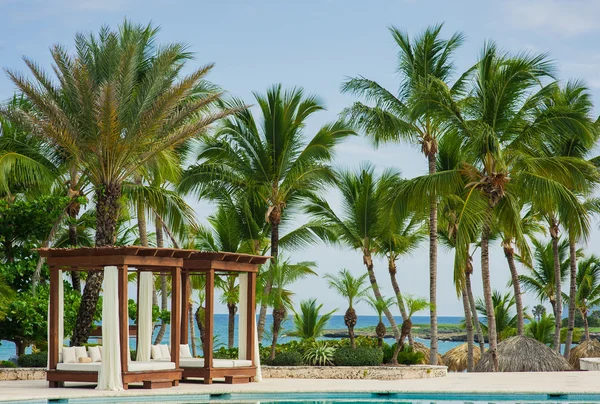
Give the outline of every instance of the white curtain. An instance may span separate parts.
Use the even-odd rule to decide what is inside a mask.
[[[239,292],[238,315],[238,348],[239,352],[238,359],[246,359],[247,355],[247,316],[248,310],[247,303],[248,273],[240,273],[239,278]]]
[[[255,319],[254,336],[254,347],[255,351],[254,364],[256,367],[256,372],[255,381],[257,382],[261,382],[262,380],[262,376],[260,360],[260,353],[258,337],[256,320]]]
[[[122,391],[123,387],[121,375],[120,343],[119,336],[119,309],[118,286],[118,269],[114,266],[108,266],[104,268],[103,295],[102,322],[102,331],[103,347],[101,367],[99,372],[97,389],[102,390]]]
[[[61,358],[64,341],[64,292],[63,271],[59,270],[58,273],[58,278],[59,282],[58,289],[58,336],[57,341],[58,347],[59,363]],[[47,323],[47,341],[50,342],[50,307],[48,304]],[[48,358],[48,362],[47,369],[49,369],[49,355]]]
[[[152,302],[153,280],[153,274],[150,272],[142,272],[140,275],[140,281],[138,286],[139,290],[138,315],[137,324],[137,352],[136,361],[150,361],[151,357],[152,331]]]

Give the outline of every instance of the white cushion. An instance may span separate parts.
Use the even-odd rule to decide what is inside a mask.
[[[190,348],[188,344],[181,344],[180,347],[180,358],[192,358],[191,351],[190,353]]]
[[[57,364],[57,370],[69,371],[82,372],[97,372],[100,370],[101,364],[99,361],[94,363],[63,363]]]
[[[161,352],[160,346],[158,345],[152,345],[151,348],[151,358],[154,359],[163,359]]]
[[[161,357],[164,359],[170,359],[170,353],[169,346],[165,344],[160,344],[162,345],[159,345],[161,353]]]
[[[172,362],[143,362],[131,361],[128,366],[128,371],[141,371],[164,370],[168,370],[175,369],[175,364]],[[99,372],[102,363],[97,362],[95,363],[63,363],[57,365],[57,370],[92,372]]]
[[[79,360],[79,358],[87,358],[88,356],[87,352],[86,347],[80,346],[75,346],[74,349],[75,349],[76,361],[77,363]]]
[[[99,347],[95,346],[96,347],[88,347],[89,356],[92,360],[92,362],[101,362],[101,356]]]
[[[64,347],[63,350],[63,363],[77,363],[77,358],[76,354],[75,349],[74,347]]]
[[[103,346],[98,346],[100,353],[101,357],[102,356],[103,348]]]
[[[241,360],[219,359],[213,359],[213,368],[228,368],[249,367],[253,366],[251,360]],[[204,367],[204,359],[200,358],[184,358],[180,360],[180,368],[199,368]]]

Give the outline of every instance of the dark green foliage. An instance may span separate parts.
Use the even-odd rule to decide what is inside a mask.
[[[302,356],[299,352],[295,351],[287,351],[276,355],[274,359],[271,364],[274,366],[300,366],[303,364],[303,360]]]
[[[397,359],[399,364],[408,365],[419,364],[423,363],[424,354],[420,352],[414,351],[413,347],[406,345],[398,354]],[[384,343],[383,348],[383,363],[390,363],[394,352],[398,344],[395,343],[391,345]]]
[[[1,362],[0,360],[0,368],[16,368],[17,366],[14,362],[6,360],[2,360]]]
[[[600,311],[598,310],[592,312],[588,315],[588,319],[589,327],[600,327]],[[580,312],[577,309],[575,312],[575,327],[582,328],[584,327],[583,319]],[[562,327],[568,327],[568,318],[562,319]]]
[[[135,349],[130,349],[130,356],[132,361],[135,361],[137,356],[137,350]]]
[[[238,357],[239,353],[238,348],[231,348],[221,347],[217,350],[213,352],[213,358],[218,359],[238,359]]]
[[[47,367],[47,362],[48,352],[39,352],[41,353],[27,354],[21,355],[18,359],[18,363],[19,367],[36,367],[34,368],[43,367]]]
[[[152,305],[152,320],[155,324],[160,321],[166,324],[170,324],[170,312],[167,310],[161,310],[158,305]],[[136,321],[137,319],[137,303],[132,299],[128,299],[128,315],[131,320]]]
[[[334,363],[338,366],[379,366],[383,360],[383,352],[381,348],[362,347],[358,347],[355,349],[349,346],[345,347],[341,347],[336,350],[333,357]]]

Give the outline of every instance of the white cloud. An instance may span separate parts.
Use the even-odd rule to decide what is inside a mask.
[[[600,2],[589,0],[510,0],[507,4],[509,14],[513,25],[525,28],[547,30],[562,35],[575,36],[598,30],[597,21],[597,17],[600,13]]]

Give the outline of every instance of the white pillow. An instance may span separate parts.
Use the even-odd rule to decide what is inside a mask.
[[[103,347],[102,346],[98,346],[100,352],[100,356],[102,357],[102,353]]]
[[[190,348],[188,344],[181,344],[180,347],[180,358],[192,358],[191,351],[190,353]]]
[[[80,361],[79,360],[79,358],[87,358],[88,356],[87,352],[86,347],[80,346],[76,346],[75,348],[74,346],[76,358],[76,362]]]
[[[162,357],[161,350],[159,345],[152,345],[151,348],[151,358],[154,359],[162,359]]]
[[[88,347],[89,356],[92,360],[92,362],[101,362],[101,355],[99,347],[95,346],[96,347]]]
[[[169,359],[170,361],[170,353],[168,345],[164,344],[160,344],[162,345],[159,345],[161,353],[162,359]]]
[[[75,347],[65,347],[64,346],[62,355],[63,357],[63,363],[77,363],[77,358],[75,350]]]

